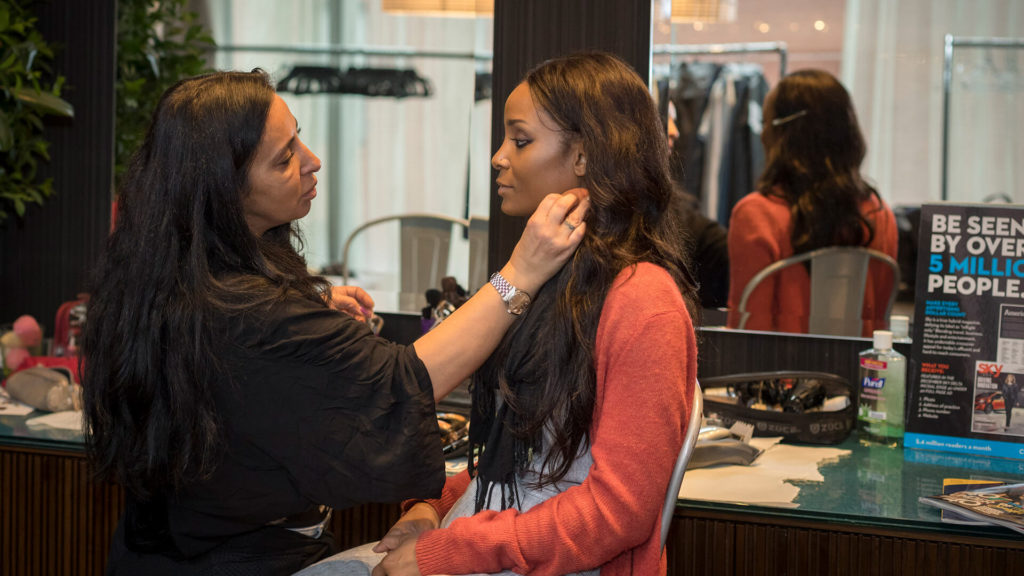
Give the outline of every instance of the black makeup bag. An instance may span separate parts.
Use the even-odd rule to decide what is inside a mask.
[[[738,420],[754,425],[754,437],[782,437],[783,441],[812,444],[836,444],[842,442],[854,428],[857,414],[857,400],[854,388],[847,379],[834,374],[804,371],[776,371],[772,372],[740,373],[699,379],[703,392],[705,418],[718,421],[723,427],[729,427]],[[839,408],[833,410],[821,409],[826,406]],[[845,407],[842,398],[846,398]]]

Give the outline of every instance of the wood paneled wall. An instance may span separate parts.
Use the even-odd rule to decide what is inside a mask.
[[[504,135],[503,120],[504,101],[528,70],[546,59],[588,49],[599,49],[616,53],[634,67],[643,79],[649,76],[652,12],[652,0],[496,0],[494,16],[493,102],[492,113],[492,152],[499,147]],[[492,182],[491,193],[488,258],[489,270],[498,270],[509,257],[525,225],[525,219],[505,216],[501,212],[496,186]]]
[[[3,449],[0,453],[0,574],[15,576],[90,574],[103,574],[112,535],[123,507],[123,497],[120,489],[114,485],[93,483],[89,477],[86,460],[82,454],[30,451]]]
[[[666,548],[670,575],[729,576],[926,576],[947,575],[968,576],[1016,576],[1024,565],[1024,542],[977,539],[959,542],[943,541],[941,534],[929,539],[919,534],[879,530],[871,531],[863,527],[835,525],[820,522],[794,526],[770,522],[750,514],[694,514],[676,511]]]
[[[98,576],[104,573],[112,538],[124,506],[123,489],[111,484],[93,482],[83,453],[0,447],[0,576],[55,576],[59,575]],[[374,504],[334,512],[330,527],[341,550],[381,538],[400,516],[399,504]]]
[[[52,336],[57,308],[62,302],[73,299],[84,288],[87,269],[98,255],[109,228],[113,163],[116,1],[112,0],[51,0],[31,3],[30,9],[38,16],[38,26],[45,39],[57,48],[53,69],[67,77],[62,96],[75,107],[74,119],[50,119],[46,121],[46,134],[52,143],[50,150],[51,163],[40,166],[41,177],[53,177],[55,194],[41,207],[31,206],[23,220],[12,218],[0,230],[0,323],[13,321],[20,314],[32,314]]]
[[[669,575],[720,576],[818,576],[822,574],[860,576],[888,575],[925,576],[948,574],[975,576],[1016,576],[1024,564],[1024,539],[951,536],[928,530],[911,531],[866,525],[843,524],[826,518],[770,517],[751,512],[688,509],[684,504],[675,511],[666,549]],[[91,482],[83,454],[0,446],[0,576],[66,575],[97,576],[103,574],[111,539],[124,503],[119,487]],[[330,526],[341,549],[379,539],[399,516],[398,504],[374,504],[336,512]]]

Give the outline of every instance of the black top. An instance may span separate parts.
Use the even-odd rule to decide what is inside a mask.
[[[677,197],[673,203],[675,214],[680,222],[685,235],[683,242],[693,274],[698,284],[698,296],[702,308],[716,308],[726,306],[729,286],[729,269],[727,235],[727,229],[701,213],[692,196],[677,187],[676,191]]]
[[[444,482],[443,456],[429,374],[411,347],[400,346],[374,336],[368,327],[349,317],[312,302],[296,298],[273,306],[263,313],[228,319],[223,324],[229,343],[221,358],[230,377],[217,390],[215,398],[227,441],[223,460],[210,479],[166,498],[166,524],[170,539],[155,547],[173,557],[194,558],[220,545],[231,546],[272,522],[323,504],[340,509],[364,503],[439,496]],[[128,548],[139,550],[138,542],[149,543],[155,534],[136,528],[154,520],[131,515],[160,516],[162,504],[148,505],[129,500],[128,516],[122,527]]]

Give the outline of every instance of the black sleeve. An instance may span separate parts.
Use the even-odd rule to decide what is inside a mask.
[[[698,213],[698,221],[703,219],[697,232],[694,260],[697,264],[697,276],[700,283],[699,296],[702,307],[707,308],[723,307],[727,305],[729,285],[729,266],[726,228],[711,220],[704,217]]]
[[[362,503],[438,496],[444,481],[444,462],[429,374],[412,347],[400,346],[374,336],[368,327],[342,314],[311,302],[293,301],[276,308],[249,327],[239,339],[245,352],[235,373],[242,375],[236,408],[237,431],[286,468],[301,492],[312,501],[341,508]]]
[[[694,276],[699,284],[698,293],[702,308],[714,308],[726,306],[728,297],[729,283],[729,270],[727,236],[727,230],[717,222],[708,218],[695,209],[677,202],[676,211],[686,238],[686,248]]]

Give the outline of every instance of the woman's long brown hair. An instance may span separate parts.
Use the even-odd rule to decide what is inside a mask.
[[[861,178],[860,167],[866,154],[866,146],[849,93],[834,76],[822,70],[801,70],[786,76],[769,95],[765,105],[765,124],[762,138],[766,152],[766,164],[758,184],[761,193],[781,197],[790,205],[792,214],[791,241],[795,255],[832,245],[864,246],[871,243],[874,233],[870,220],[861,213],[860,205],[871,196],[878,198],[877,191]]]
[[[474,377],[474,403],[483,392],[484,400],[493,402],[494,382],[498,382],[502,399],[517,413],[518,429],[511,432],[534,446],[546,426],[551,443],[542,484],[563,479],[588,435],[596,399],[595,338],[603,304],[614,280],[621,271],[642,262],[653,262],[669,271],[694,315],[695,284],[689,272],[675,219],[667,215],[674,198],[667,165],[668,151],[664,128],[646,85],[626,63],[609,53],[590,52],[549,60],[529,72],[524,78],[535,104],[548,113],[569,140],[579,139],[588,162],[582,186],[588,189],[590,201],[586,237],[573,258],[538,294],[538,299],[554,298],[553,306],[538,301],[538,309],[551,309],[551,315],[528,314],[508,332],[496,351]],[[527,399],[520,398],[509,380],[510,371],[521,370],[524,356],[533,367],[525,372],[540,388]],[[484,414],[493,406],[483,406]]]

